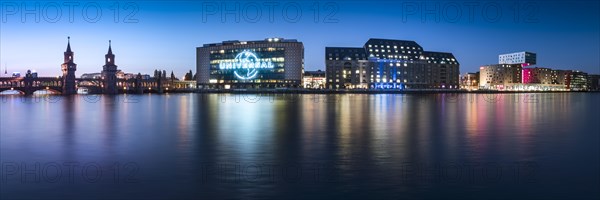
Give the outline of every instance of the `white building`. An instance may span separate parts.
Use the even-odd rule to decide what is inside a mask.
[[[481,66],[480,69],[479,83],[480,89],[497,90],[514,90],[522,88],[522,66],[519,64],[495,64],[493,65],[489,65]]]
[[[536,54],[531,52],[515,52],[517,53],[513,53],[503,54],[499,55],[499,64],[521,64],[524,66],[535,65],[536,63]]]
[[[224,41],[220,43],[206,44],[201,47],[196,47],[196,63],[197,74],[196,79],[200,89],[235,89],[258,88],[295,88],[302,87],[304,68],[304,48],[303,43],[294,39],[272,38],[268,38],[264,40],[250,41]]]

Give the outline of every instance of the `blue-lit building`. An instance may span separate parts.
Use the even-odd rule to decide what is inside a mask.
[[[369,39],[362,48],[326,47],[327,88],[332,89],[351,89],[356,88],[379,89],[459,89],[459,64],[452,53],[424,51],[420,45],[413,41],[380,39]]]

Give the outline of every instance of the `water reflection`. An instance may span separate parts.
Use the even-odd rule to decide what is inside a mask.
[[[554,94],[464,94],[412,95],[291,95],[267,96],[219,94],[187,94],[108,96],[87,97],[83,96],[63,97],[57,102],[13,96],[3,100],[0,106],[0,161],[4,163],[68,162],[95,163],[107,170],[101,182],[91,183],[80,180],[74,185],[67,182],[32,184],[19,184],[19,177],[11,177],[0,192],[1,197],[30,198],[49,197],[53,198],[94,196],[106,199],[127,197],[163,198],[198,198],[206,196],[218,198],[257,198],[292,197],[308,198],[326,195],[330,198],[413,198],[418,197],[433,198],[462,193],[477,195],[492,193],[500,197],[509,197],[503,191],[510,190],[522,195],[536,197],[565,197],[573,193],[597,195],[589,186],[599,185],[592,177],[598,177],[598,133],[597,121],[600,95],[580,93],[558,93]],[[120,184],[124,179],[112,180],[110,167],[124,163],[135,163],[140,167],[135,184]],[[538,182],[520,184],[524,177],[514,177],[514,168],[524,162],[537,164]],[[500,181],[490,182],[482,171],[466,171],[466,163],[500,166],[504,175]],[[560,186],[563,190],[551,195],[543,192]],[[565,186],[556,180],[570,181],[572,186]],[[39,191],[35,193],[22,192],[29,190]],[[76,189],[83,192],[67,192]]]

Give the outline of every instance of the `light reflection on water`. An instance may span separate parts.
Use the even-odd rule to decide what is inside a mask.
[[[150,199],[215,197],[220,198],[309,198],[313,197],[342,198],[444,198],[467,194],[473,198],[538,198],[597,197],[598,177],[600,93],[557,93],[553,94],[448,94],[426,95],[297,95],[269,96],[214,94],[193,94],[93,96],[55,97],[49,100],[42,97],[0,96],[0,159],[2,166],[0,198],[135,198]],[[85,168],[92,172],[102,171],[97,181],[81,170]],[[76,164],[74,176],[68,176],[65,163]],[[34,168],[33,172],[22,177],[22,172]],[[59,166],[62,174],[58,175],[52,166]]]

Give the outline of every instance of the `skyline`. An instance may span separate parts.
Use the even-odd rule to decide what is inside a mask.
[[[81,14],[82,7],[95,4],[81,1],[79,6],[75,6],[72,24],[64,5],[56,23],[49,22],[53,2],[37,1],[40,5],[38,14],[25,14],[25,23],[22,22],[21,4],[17,2],[3,2],[1,6],[0,53],[0,64],[4,71],[5,63],[9,73],[16,71],[23,73],[28,69],[36,70],[42,76],[55,76],[60,74],[60,66],[69,35],[78,68],[76,75],[101,71],[105,54],[108,48],[108,40],[112,40],[112,46],[118,68],[131,74],[139,72],[149,74],[156,69],[173,70],[178,77],[191,69],[196,73],[195,48],[208,43],[215,43],[228,40],[260,40],[272,37],[296,39],[305,45],[305,70],[325,70],[325,47],[346,47],[361,46],[370,38],[381,38],[417,41],[427,50],[453,53],[461,65],[460,74],[477,71],[479,66],[497,63],[499,54],[523,51],[535,52],[538,56],[538,67],[580,70],[595,74],[600,74],[599,46],[600,21],[596,11],[600,6],[598,2],[580,1],[565,3],[556,1],[546,2],[536,1],[532,4],[516,3],[522,8],[520,13],[534,13],[532,20],[521,19],[515,23],[510,6],[517,2],[496,2],[479,3],[471,18],[467,16],[468,6],[476,2],[464,1],[413,1],[395,2],[381,1],[371,4],[356,2],[283,2],[273,8],[276,14],[282,7],[299,5],[303,15],[298,21],[291,21],[284,16],[273,15],[272,23],[266,13],[257,21],[248,20],[248,11],[258,7],[264,12],[268,11],[269,1],[228,1],[223,3],[178,1],[172,4],[162,1],[140,1],[129,4],[119,2],[119,22],[115,23],[114,2],[99,2],[102,13],[95,23],[88,22],[90,18]],[[490,9],[498,4],[502,13],[497,23],[485,19],[489,13],[477,12],[478,7],[486,6]],[[212,13],[210,8],[222,6],[235,6],[236,2],[240,4],[238,24],[233,14],[219,15],[219,7]],[[419,10],[422,5],[435,7],[437,3],[440,22],[436,23],[433,14]],[[448,19],[453,8],[461,10],[461,16],[456,22]],[[132,17],[128,18],[127,6],[140,9]],[[319,21],[315,23],[314,6],[319,5]],[[325,13],[335,7],[339,10],[329,19]],[[33,6],[35,2],[27,1],[25,6]],[[16,4],[19,11],[10,10]],[[39,23],[35,22],[35,17],[40,17]],[[567,13],[578,13],[577,17]]]

